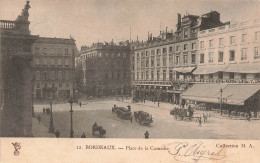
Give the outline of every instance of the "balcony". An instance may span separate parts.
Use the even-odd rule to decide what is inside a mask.
[[[15,26],[15,21],[4,20],[0,20],[0,28],[5,29],[13,29]]]
[[[197,80],[193,79],[173,79],[172,82],[175,83],[229,83],[246,84],[253,84],[260,83],[260,79],[195,79]]]

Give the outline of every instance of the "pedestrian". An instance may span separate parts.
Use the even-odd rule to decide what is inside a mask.
[[[96,121],[92,127],[93,128],[97,126],[97,125]]]
[[[44,107],[43,108],[43,113],[45,114],[46,111]]]
[[[251,114],[250,116],[250,112],[249,110],[246,116],[248,121],[250,122]]]
[[[40,125],[41,120],[41,116],[39,114],[37,117],[39,123]]]
[[[202,117],[199,117],[198,121],[199,125],[197,126],[201,127],[202,121]]]
[[[81,107],[81,102],[79,102],[79,106]]]
[[[56,138],[59,138],[60,134],[60,133],[57,129],[55,133]]]
[[[81,138],[86,138],[86,136],[84,132],[83,133],[81,136]]]
[[[203,118],[205,124],[207,121],[207,117],[206,113],[203,113]]]
[[[131,106],[129,105],[127,106],[129,111],[131,111]]]
[[[149,132],[147,130],[144,135],[145,135],[145,139],[149,139]]]
[[[131,114],[130,118],[131,124],[132,122],[133,116]]]

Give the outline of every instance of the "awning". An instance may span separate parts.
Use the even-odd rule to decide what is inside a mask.
[[[215,84],[195,84],[185,92],[181,94],[181,98],[183,99],[195,101],[204,102],[214,103],[218,103],[218,99],[215,98],[215,95],[217,95],[221,88],[222,86],[223,88],[226,84],[225,85]]]
[[[195,71],[193,70],[197,67],[181,67],[177,68],[173,68],[173,70],[178,72],[181,73],[191,73],[193,71]]]
[[[246,85],[230,84],[224,89],[223,90],[222,96],[224,100],[227,100],[226,103],[232,105],[244,105],[245,100],[246,100],[252,96],[257,92],[260,90],[260,85]],[[215,98],[220,97],[220,91],[216,96],[217,97]]]
[[[197,69],[192,73],[196,75],[211,74],[219,72],[224,71],[225,71],[228,66],[228,64],[223,64],[225,65],[212,65],[202,66],[198,66]]]
[[[245,73],[260,73],[260,62],[256,62],[258,63],[246,63],[234,64],[230,64],[225,71],[226,72],[230,72]]]
[[[222,95],[222,98],[225,104],[236,105],[244,105],[244,102],[253,95],[260,90],[260,85],[253,85],[247,84],[249,85],[231,84],[207,84],[203,83],[205,84],[196,84],[189,89],[185,92],[181,94],[181,98],[183,99],[202,102],[215,103],[219,103],[221,95],[220,91],[221,87],[223,91]]]

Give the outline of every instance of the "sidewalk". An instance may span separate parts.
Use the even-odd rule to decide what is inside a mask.
[[[145,106],[149,106],[151,107],[164,109],[171,110],[178,105],[168,103],[160,102],[159,104],[159,108],[158,106],[158,102],[155,102],[155,103],[151,101],[146,100],[145,103],[138,102],[132,103],[132,100],[131,99],[125,100],[125,98],[123,102],[128,103],[139,105]]]
[[[34,137],[54,137],[56,136],[52,133],[48,133],[48,128],[47,128],[41,124],[39,124],[38,120],[36,118],[32,118],[32,132]]]
[[[229,116],[225,115],[221,116],[220,113],[217,113],[213,111],[206,111],[196,110],[196,112],[201,112],[201,113],[205,112],[210,113],[211,117],[223,119],[241,120],[246,120],[246,118],[244,117],[237,117]],[[145,101],[145,103],[141,102],[132,103],[132,101],[128,99],[129,100],[125,100],[122,102],[129,103],[139,105],[146,106],[155,107],[153,108],[158,108],[158,102]],[[178,106],[178,105],[162,102],[161,103],[160,101],[159,108],[163,109],[172,110],[173,108]],[[251,118],[251,120],[260,120],[260,118]]]

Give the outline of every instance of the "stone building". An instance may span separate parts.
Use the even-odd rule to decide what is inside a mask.
[[[50,98],[57,99],[61,99],[68,98],[74,95],[74,84],[75,62],[75,58],[77,50],[74,38],[67,39],[59,38],[52,38],[40,37],[32,44],[32,51],[34,59],[33,58],[34,74],[34,98],[37,100],[49,100]]]
[[[140,44],[135,48],[135,73],[134,90],[136,98],[143,99],[147,99],[165,101],[179,103],[180,99],[180,93],[188,88],[192,83],[183,82],[186,80],[192,80],[193,78],[192,72],[196,68],[196,64],[198,59],[197,53],[198,43],[197,35],[200,30],[202,30],[220,26],[224,24],[220,20],[220,14],[215,11],[210,11],[212,12],[199,16],[191,15],[187,15],[182,18],[180,14],[178,14],[177,30],[175,32],[171,31],[161,31],[159,37],[152,37],[152,35],[148,34],[148,41]]]
[[[230,110],[241,109],[245,110],[245,108],[254,111],[259,110],[260,106],[260,96],[259,92],[260,88],[260,52],[259,54],[260,46],[260,21],[258,20],[227,24],[216,28],[212,28],[207,30],[203,30],[198,33],[199,50],[198,67],[193,73],[195,76],[194,81],[196,84],[188,91],[182,94],[182,98],[191,101],[204,102],[208,104],[215,105],[215,109],[219,107],[219,103],[222,102]],[[201,91],[198,94],[198,90],[206,90],[210,94],[205,95],[205,91]]]
[[[81,61],[83,69],[83,81],[86,87],[87,93],[90,96],[94,96],[101,97],[99,96],[120,95],[127,95],[131,93],[131,87],[130,64],[130,49],[129,42],[120,42],[118,46],[113,42],[102,44],[104,43],[98,43],[94,44],[90,47],[82,46],[80,51]]]
[[[32,43],[36,40],[38,36],[32,36],[30,32],[29,27],[30,22],[28,21],[29,15],[29,10],[30,6],[28,0],[22,11],[15,21],[5,20],[0,20],[1,34],[1,59],[1,92],[2,105],[1,110],[1,136],[6,137],[27,137],[32,136],[32,108],[33,110],[32,101],[33,70],[32,63],[33,58],[32,51]]]

